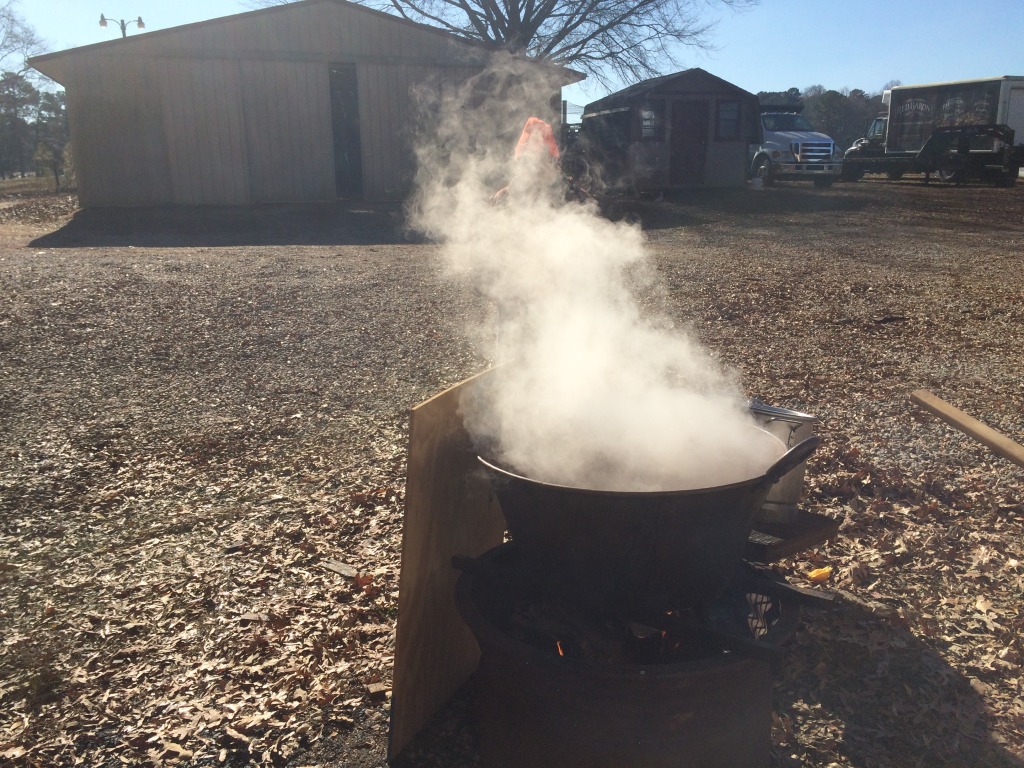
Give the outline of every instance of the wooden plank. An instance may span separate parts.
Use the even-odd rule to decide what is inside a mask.
[[[220,166],[218,170],[218,204],[239,204],[247,201],[247,175],[242,152],[242,139],[241,96],[240,92],[237,61],[223,61],[217,68],[217,92],[221,95],[218,107],[219,134],[218,138]]]
[[[358,104],[360,123],[360,142],[364,199],[371,200],[379,199],[381,195],[380,157],[384,151],[384,143],[383,139],[386,129],[386,117],[382,107],[381,66],[360,64],[357,69]]]
[[[158,64],[151,61],[141,63],[135,70],[139,89],[139,100],[135,104],[138,116],[134,134],[140,158],[133,163],[142,188],[135,204],[155,204],[167,199],[171,192],[171,178],[168,157],[168,140],[163,128],[163,106],[157,84]],[[147,137],[145,141],[137,141],[140,136]]]
[[[330,116],[329,64],[322,62],[303,67],[303,97],[306,116],[302,121],[305,127],[306,137],[304,199],[327,200],[337,197],[333,169],[333,128]]]
[[[177,80],[176,102],[170,107],[178,112],[178,118],[183,129],[173,140],[178,146],[176,161],[180,167],[176,170],[177,182],[177,189],[181,196],[180,202],[187,204],[198,204],[203,202],[205,196],[203,164],[195,150],[202,142],[203,136],[199,128],[198,102],[195,93],[195,76],[197,67],[195,62],[183,61],[174,70],[174,75]]]
[[[503,542],[504,519],[475,458],[459,412],[460,397],[481,381],[479,375],[441,393],[412,409],[400,580],[399,607],[389,741],[389,761],[393,760],[474,671],[480,658],[477,643],[459,616],[454,601],[454,587],[459,573],[451,565],[453,555],[477,556]]]
[[[158,61],[160,72],[158,88],[161,100],[165,134],[168,138],[168,159],[171,189],[170,193],[171,201],[181,204],[190,202],[188,196],[191,192],[188,151],[189,142],[187,136],[192,127],[186,119],[184,104],[183,72],[184,64],[179,61]]]
[[[207,103],[203,96],[203,82],[205,74],[202,70],[203,62],[188,61],[179,74],[183,79],[183,101],[180,105],[183,109],[183,116],[189,128],[185,136],[187,142],[182,149],[185,157],[189,176],[187,195],[189,204],[207,204],[213,200],[211,171],[208,162],[209,148],[204,146],[209,134],[205,126]]]
[[[291,201],[303,199],[303,183],[305,167],[310,155],[310,148],[303,133],[304,124],[308,122],[309,106],[301,102],[299,64],[283,63],[279,65],[282,77],[282,105],[284,109],[279,110],[279,133],[278,150],[282,155],[283,162],[278,165],[277,174],[280,184],[278,199]],[[300,110],[302,118],[299,122],[295,119]]]
[[[249,167],[245,136],[245,124],[240,63],[236,60],[231,62],[230,77],[230,126],[227,138],[232,165],[232,184],[229,201],[236,204],[246,204],[250,199]]]
[[[272,201],[273,176],[268,159],[274,150],[274,144],[272,132],[273,122],[267,118],[270,110],[275,108],[273,102],[276,95],[276,85],[270,75],[274,71],[272,65],[262,61],[242,60],[239,67],[241,77],[240,81],[243,103],[245,144],[249,178],[251,202],[263,203]]]
[[[943,421],[985,445],[998,455],[1024,468],[1024,446],[1016,442],[924,389],[919,389],[911,393],[910,400],[939,417]]]
[[[203,169],[204,179],[204,204],[225,202],[223,196],[223,180],[226,170],[222,142],[225,137],[224,129],[221,123],[225,93],[222,89],[223,85],[218,81],[226,61],[207,62],[206,70],[201,78],[195,73],[195,94],[200,103],[197,112],[197,128],[205,142],[194,149]]]

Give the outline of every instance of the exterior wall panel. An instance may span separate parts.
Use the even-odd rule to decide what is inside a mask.
[[[391,182],[387,177],[385,169],[385,159],[393,144],[393,133],[390,127],[397,116],[386,100],[386,94],[382,91],[386,86],[384,68],[376,65],[359,67],[359,79],[361,131],[364,178],[364,195],[371,199],[380,199]]]
[[[456,41],[439,31],[412,24],[395,17],[340,3],[310,3],[297,12],[289,8],[273,8],[261,13],[221,19],[183,27],[175,34],[144,35],[128,38],[134,54],[173,55],[188,57],[249,57],[274,56],[286,51],[297,57],[316,57],[337,60],[343,55],[351,59],[381,58],[402,59],[432,58],[438,60],[470,56],[483,57],[481,50]]]
[[[363,161],[365,185],[364,192],[367,200],[388,200],[399,199],[407,192],[413,173],[413,165],[410,127],[414,122],[416,106],[413,90],[416,85],[438,74],[438,70],[432,67],[416,66],[392,66],[373,64],[359,67],[360,89],[360,106],[363,123]]]
[[[83,206],[150,205],[166,200],[170,193],[170,182],[167,172],[167,146],[160,117],[161,106],[145,67],[127,69],[107,59],[87,63],[76,71],[77,87],[73,89],[74,97],[69,100],[69,111]],[[127,101],[122,94],[131,94],[133,98]]]
[[[671,185],[659,176],[655,179],[657,186],[663,188],[697,186],[720,187],[745,185],[748,162],[748,140],[752,132],[757,112],[756,96],[699,69],[692,69],[637,84],[587,105],[584,114],[584,132],[589,131],[609,148],[614,145],[614,132],[610,130],[610,118],[601,115],[623,109],[634,127],[630,141],[639,140],[637,119],[644,104],[664,98],[670,104],[677,102],[703,103],[707,105],[707,131],[702,144],[688,144],[685,150],[698,149],[703,153],[703,171],[700,178],[689,181],[674,179]],[[717,103],[723,101],[737,101],[740,105],[739,139],[723,141],[717,137]],[[613,175],[620,177],[635,170],[622,168],[620,162],[613,168]],[[672,162],[671,154],[667,154],[654,164],[658,166]],[[644,174],[654,174],[647,168],[643,168]]]
[[[253,202],[273,202],[330,199],[334,197],[333,163],[328,74],[327,65],[284,62],[242,62],[240,86],[245,112],[245,142],[248,150],[251,196]]]
[[[156,60],[154,66],[159,67],[165,131],[169,138],[168,159],[174,201],[184,204],[238,204],[248,202],[248,176],[245,158],[245,148],[240,136],[244,120],[241,110],[239,80],[236,63],[227,61],[202,62],[184,59]]]
[[[335,189],[329,75],[330,63],[356,63],[359,90],[364,197],[369,200],[398,200],[404,195],[413,172],[408,130],[415,110],[409,89],[428,78],[461,79],[479,70],[489,54],[444,33],[336,0],[308,0],[230,17],[131,37],[34,59],[33,65],[65,85],[82,205],[231,204],[334,199]]]

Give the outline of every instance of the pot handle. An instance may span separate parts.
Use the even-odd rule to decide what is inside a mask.
[[[786,474],[806,460],[821,443],[819,436],[813,435],[808,437],[789,450],[768,469],[765,476],[773,486]]]

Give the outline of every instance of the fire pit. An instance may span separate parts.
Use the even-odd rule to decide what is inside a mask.
[[[764,766],[768,758],[771,684],[769,664],[796,621],[796,605],[826,606],[830,601],[752,571],[743,556],[765,564],[776,558],[767,550],[794,552],[815,545],[826,538],[802,527],[778,524],[771,547],[755,546],[748,515],[757,515],[757,496],[807,457],[817,441],[796,448],[759,478],[715,488],[649,493],[605,492],[543,484],[492,462],[481,466],[479,441],[466,430],[462,405],[465,394],[486,384],[483,375],[437,395],[413,410],[389,758],[396,756],[464,682],[473,679],[479,708],[478,724],[485,767],[522,766]],[[750,504],[738,512],[725,500],[739,485]],[[786,425],[785,439],[792,445],[800,436]],[[501,547],[506,526],[513,542]],[[449,566],[455,556],[464,573]],[[628,583],[620,587],[615,571]]]
[[[547,583],[517,551],[515,544],[504,544],[474,561],[460,560],[464,572],[455,591],[458,609],[480,644],[481,658],[476,681],[481,758],[484,768],[545,767],[615,768],[637,765],[653,768],[684,765],[750,768],[767,765],[769,757],[772,681],[769,661],[794,630],[799,609],[792,603],[739,586],[728,589],[701,619],[685,610],[653,615],[642,610],[593,614],[567,601],[564,594],[546,588]]]

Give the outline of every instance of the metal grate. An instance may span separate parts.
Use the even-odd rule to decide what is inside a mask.
[[[833,149],[833,144],[830,142],[794,142],[793,149],[795,154],[800,162],[811,163],[823,163],[832,161]]]

